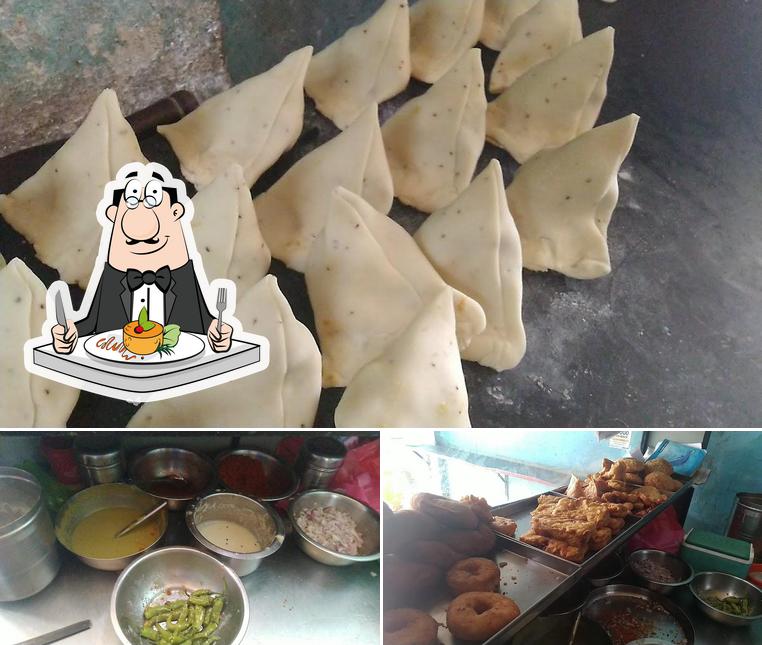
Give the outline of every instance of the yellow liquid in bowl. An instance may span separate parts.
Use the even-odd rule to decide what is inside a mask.
[[[155,517],[148,520],[125,535],[119,538],[113,536],[145,512],[129,507],[115,507],[100,510],[88,516],[75,527],[71,537],[70,548],[78,555],[90,558],[107,559],[124,557],[141,551],[155,542],[161,534],[159,519]]]

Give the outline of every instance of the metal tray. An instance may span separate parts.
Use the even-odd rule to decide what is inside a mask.
[[[583,615],[603,626],[606,621],[603,616],[613,614],[618,629],[627,630],[624,638],[615,639],[614,635],[607,631],[612,639],[612,645],[624,645],[633,641],[658,642],[667,645],[694,645],[695,635],[693,625],[683,610],[663,595],[635,586],[617,584],[599,588],[590,595],[583,610]],[[627,614],[642,622],[640,627],[633,626],[627,629],[625,622]],[[664,611],[652,609],[653,604],[659,605]]]

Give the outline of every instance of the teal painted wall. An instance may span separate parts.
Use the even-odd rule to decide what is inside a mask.
[[[698,528],[724,534],[733,511],[735,495],[739,492],[753,492],[762,493],[762,432],[742,432],[712,432],[707,448],[708,452],[704,462],[712,471],[706,483],[696,488],[685,524],[686,528]]]

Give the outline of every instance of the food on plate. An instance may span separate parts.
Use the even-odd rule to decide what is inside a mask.
[[[412,508],[427,514],[435,520],[448,527],[471,529],[477,528],[479,519],[475,512],[466,504],[444,497],[427,493],[417,493],[411,500]]]
[[[438,641],[437,635],[438,629],[438,624],[430,615],[417,609],[399,608],[385,611],[383,617],[383,645],[437,645]]]
[[[513,368],[519,363],[526,350],[526,339],[522,318],[522,270],[521,241],[507,204],[500,163],[494,158],[482,173],[449,205],[432,213],[413,236],[426,256],[448,284],[478,302],[485,312],[486,328],[472,339],[468,346],[461,352],[462,357],[500,371]]]
[[[535,66],[520,77],[487,107],[486,140],[507,150],[521,165],[538,152],[566,144],[594,126],[606,95],[607,78],[614,52],[613,28],[607,27],[566,48],[553,58]]]
[[[102,198],[105,185],[114,178],[118,170],[126,163],[139,161],[147,164],[132,129],[121,113],[116,93],[109,88],[100,93],[79,128],[55,154],[34,174],[8,195],[0,195],[0,212],[8,223],[33,244],[37,257],[46,264],[58,270],[61,279],[70,284],[75,283],[84,289],[88,284],[98,252],[102,230],[95,222],[95,212]]]
[[[336,427],[469,427],[468,399],[456,335],[452,291],[444,288],[441,294],[427,304],[401,335],[391,342],[379,357],[360,368],[345,390],[335,412]],[[378,316],[386,315],[385,307],[378,309]]]
[[[650,474],[654,472],[661,472],[669,476],[673,475],[673,468],[669,461],[661,458],[657,458],[655,459],[649,460],[644,463],[644,469],[646,474]]]
[[[537,4],[538,0],[486,0],[485,5],[484,17],[480,37],[481,42],[490,49],[498,51],[502,50],[506,43],[507,35],[516,19]]]
[[[271,261],[270,251],[264,241],[253,205],[250,192],[240,165],[233,163],[193,197],[194,214],[191,222],[196,248],[202,258],[205,274],[209,282],[218,278],[229,278],[235,281],[237,294],[244,294],[267,274]]]
[[[517,528],[517,524],[514,520],[504,517],[496,516],[491,520],[490,525],[493,530],[506,536],[513,537],[515,534]]]
[[[618,196],[617,173],[632,144],[639,117],[633,114],[617,121],[595,128],[560,148],[542,152],[525,163],[517,172],[507,191],[507,200],[521,239],[523,264],[525,268],[538,271],[554,270],[574,278],[589,279],[607,275],[611,270],[607,239],[607,230]]]
[[[473,336],[485,327],[484,311],[474,300],[448,287],[430,264],[412,238],[399,224],[376,210],[361,197],[340,187],[333,191],[331,207],[323,230],[313,244],[308,260],[305,277],[323,355],[323,387],[346,386],[360,370],[374,359],[384,359],[393,341],[397,340],[429,303],[444,291],[452,292],[457,340],[454,349],[466,346]],[[449,336],[438,334],[431,342],[445,344]]]
[[[313,425],[321,388],[321,362],[318,347],[310,331],[296,319],[274,276],[268,275],[247,292],[238,296],[235,315],[245,328],[252,328],[270,341],[270,362],[268,368],[261,372],[199,392],[161,401],[147,403],[140,407],[129,423],[130,427],[251,427],[304,427]]]
[[[165,344],[164,337],[165,329],[163,325],[149,320],[147,311],[144,306],[139,313],[138,320],[127,323],[123,328],[123,344],[125,349],[137,355],[148,355],[158,352],[162,355],[166,353],[172,353],[172,349],[179,339],[179,326],[173,324],[169,340]]]
[[[3,385],[0,392],[0,412],[7,427],[64,427],[79,397],[79,390],[29,373],[24,366],[24,343],[29,339],[39,335],[46,318],[46,287],[21,259],[15,258],[0,269],[0,303],[3,313],[3,341],[0,345],[0,370]]]
[[[158,540],[162,531],[158,515],[152,517],[119,538],[114,536],[132,522],[142,516],[147,511],[131,507],[111,507],[98,510],[82,519],[73,529],[70,540],[70,549],[80,556],[97,559],[112,559],[125,557],[143,551]]]
[[[176,123],[158,126],[157,131],[168,139],[180,163],[183,176],[198,188],[210,183],[233,163],[238,163],[242,168],[246,184],[250,187],[281,155],[295,144],[302,129],[304,106],[303,82],[312,53],[312,47],[308,46],[293,52],[272,68],[204,101],[199,107]]]
[[[582,39],[582,30],[579,14],[578,0],[542,0],[516,19],[505,37],[505,42],[496,60],[491,74],[489,88],[491,93],[496,94],[503,91],[522,75],[536,65],[555,56],[568,46]]]
[[[463,593],[473,591],[496,591],[500,581],[500,569],[495,562],[486,558],[473,557],[456,562],[448,571],[446,575],[446,583],[451,592],[456,596]]]
[[[211,543],[227,550],[239,553],[252,553],[261,551],[264,547],[253,532],[245,526],[231,520],[213,519],[200,522],[197,526],[199,533]]]
[[[699,595],[702,600],[714,608],[723,612],[738,616],[747,617],[753,615],[753,610],[748,597],[741,597],[729,595],[722,597],[718,594],[714,593],[707,593]]]
[[[490,505],[484,498],[471,495],[467,495],[461,498],[460,502],[470,507],[482,522],[492,522],[493,518]]]
[[[453,67],[424,94],[405,103],[382,127],[383,139],[394,183],[395,194],[402,202],[427,213],[443,207],[455,199],[470,183],[484,144],[487,103],[484,88],[484,76],[479,49],[469,49]]]
[[[394,189],[379,126],[377,105],[373,103],[365,108],[346,130],[310,152],[298,161],[271,187],[255,199],[254,204],[263,234],[274,256],[296,270],[304,272],[313,242],[325,226],[332,201],[332,194],[335,188],[340,186],[360,196],[379,212],[387,214],[392,206]]]
[[[644,476],[643,483],[648,486],[651,486],[665,493],[675,492],[681,488],[682,484],[681,482],[672,478],[663,472],[659,471],[654,471]]]
[[[444,541],[455,550],[465,556],[474,556],[483,555],[489,553],[494,547],[496,540],[495,534],[490,528],[488,524],[480,523],[477,529],[453,529],[446,532],[443,536]]]
[[[401,544],[396,550],[396,554],[405,560],[431,564],[443,569],[447,569],[452,566],[455,562],[461,559],[462,555],[443,542],[432,540],[417,540]]]
[[[229,454],[221,460],[218,467],[218,474],[221,481],[230,489],[238,492],[256,497],[276,497],[287,492],[291,484],[290,479],[284,470],[276,468],[267,474],[261,461],[242,454]]]
[[[225,603],[224,594],[206,589],[199,589],[192,592],[185,592],[186,597],[167,601],[160,604],[149,604],[143,611],[144,624],[139,635],[144,639],[163,645],[171,643],[211,644],[221,639],[215,635],[221,621]]]
[[[364,22],[351,28],[327,47],[313,56],[309,65],[304,85],[306,93],[315,100],[317,109],[343,130],[369,105],[387,100],[405,89],[410,78],[410,38],[408,0],[386,0],[376,12]]]
[[[410,47],[413,77],[428,83],[436,83],[458,61],[465,52],[477,43],[481,30],[485,4],[484,0],[419,0],[410,8]]]
[[[447,611],[447,627],[455,637],[468,641],[483,641],[488,639],[520,615],[520,609],[513,600],[498,593],[490,592],[467,592],[455,598],[449,605]]]
[[[300,529],[311,539],[331,551],[345,555],[358,555],[363,543],[363,539],[353,518],[349,514],[334,507],[320,507],[304,508],[296,517],[296,522]]]
[[[428,515],[419,511],[403,509],[384,518],[384,548],[387,553],[394,553],[407,543],[422,540],[437,540],[441,535],[443,528]]]

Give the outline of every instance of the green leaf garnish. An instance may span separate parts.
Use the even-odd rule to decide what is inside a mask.
[[[157,353],[162,357],[165,355],[169,355],[174,354],[174,350],[170,347],[165,344],[163,344],[156,349]]]
[[[180,334],[180,329],[179,325],[174,324],[170,324],[165,326],[163,336],[163,346],[170,348],[174,347],[178,342]]]
[[[144,331],[148,331],[154,327],[156,323],[149,320],[147,310],[144,306],[140,312],[138,318],[138,324],[142,327]]]

